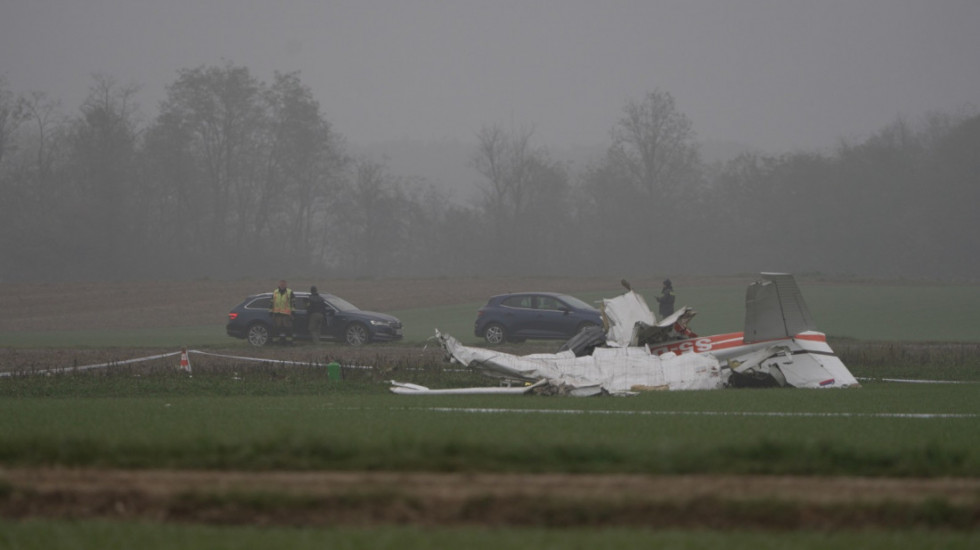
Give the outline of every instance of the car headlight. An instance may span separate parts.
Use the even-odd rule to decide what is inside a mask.
[[[386,321],[378,320],[372,320],[371,319],[370,324],[374,326],[386,326],[384,327],[390,326],[390,322]]]

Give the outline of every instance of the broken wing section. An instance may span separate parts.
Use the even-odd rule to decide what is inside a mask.
[[[482,394],[505,395],[525,394],[534,391],[538,385],[530,385],[518,387],[484,387],[462,388],[433,389],[413,383],[399,382],[392,380],[390,390],[393,393],[403,395],[465,395]]]
[[[732,372],[729,382],[732,387],[768,387],[773,386],[815,389],[820,388],[839,388],[856,387],[860,385],[850,372],[825,343],[808,340],[784,341],[778,344],[764,347],[728,360],[727,365]],[[804,333],[802,337],[823,336],[818,333]]]
[[[860,387],[859,383],[832,349],[827,342],[824,334],[817,332],[807,332],[796,335],[790,346],[792,354],[781,369],[787,380],[788,384],[798,388],[833,388]]]
[[[590,356],[577,357],[570,351],[553,354],[535,354],[519,356],[486,349],[464,346],[451,336],[436,331],[436,338],[452,361],[494,377],[532,382],[547,381],[546,385],[555,392],[581,396],[603,394],[628,395],[645,390],[681,390],[714,389],[724,387],[726,381],[718,360],[710,354],[666,354],[662,356],[652,355],[646,347],[620,347],[596,348]]]

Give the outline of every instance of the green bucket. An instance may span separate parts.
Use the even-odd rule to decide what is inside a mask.
[[[342,379],[341,370],[341,366],[338,362],[334,361],[327,365],[328,380],[336,381],[340,381]]]

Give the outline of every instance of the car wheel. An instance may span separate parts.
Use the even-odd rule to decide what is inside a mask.
[[[353,346],[359,346],[368,343],[370,339],[370,336],[367,327],[359,323],[352,323],[345,331],[345,340],[348,345]]]
[[[484,330],[484,337],[487,343],[493,345],[497,345],[503,343],[506,338],[506,332],[504,327],[497,323],[490,323]]]
[[[247,335],[247,339],[252,346],[260,347],[264,346],[268,343],[270,334],[268,326],[262,323],[254,323],[248,327]]]

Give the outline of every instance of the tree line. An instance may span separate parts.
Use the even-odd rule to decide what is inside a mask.
[[[490,122],[477,132],[468,164],[480,179],[479,199],[459,205],[432,186],[392,173],[383,161],[353,154],[298,73],[275,73],[271,82],[260,81],[245,67],[229,63],[179,70],[155,116],[147,121],[135,105],[138,88],[95,75],[88,97],[75,113],[63,113],[57,100],[40,91],[18,95],[0,78],[0,280],[109,280],[138,278],[345,277],[420,277],[510,275],[634,276],[687,273],[726,274],[776,270],[873,277],[975,279],[979,269],[975,207],[980,203],[980,115],[930,114],[915,124],[901,118],[860,142],[840,142],[833,151],[743,155],[723,163],[705,163],[691,122],[667,91],[655,90],[625,104],[611,129],[604,155],[572,163],[558,160],[534,138],[533,129],[506,129]]]

